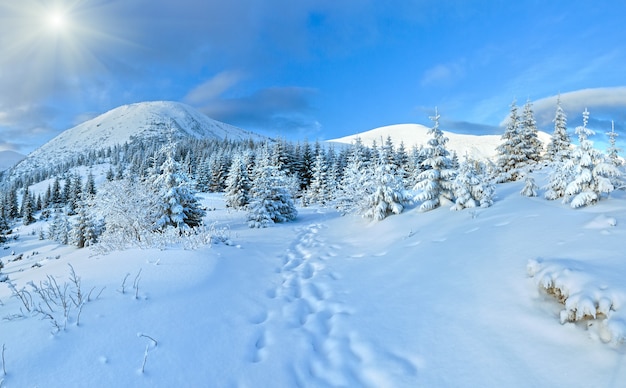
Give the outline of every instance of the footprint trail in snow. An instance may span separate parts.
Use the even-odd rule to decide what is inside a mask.
[[[358,333],[350,327],[351,311],[335,297],[333,289],[340,286],[341,277],[327,269],[327,261],[338,256],[339,246],[326,244],[319,232],[325,228],[320,224],[312,224],[298,230],[297,237],[282,258],[282,266],[278,269],[281,279],[280,284],[266,291],[265,296],[274,301],[278,311],[262,312],[250,321],[256,325],[251,346],[253,350],[250,360],[255,363],[263,362],[272,350],[272,346],[296,346],[292,343],[286,343],[285,337],[295,339],[299,348],[295,348],[291,373],[296,384],[300,386],[315,384],[329,386],[374,386],[385,381],[388,370],[380,370],[380,354],[386,354],[383,364],[402,358],[382,349],[377,349],[359,338]],[[404,362],[404,373],[415,376],[418,370]],[[288,337],[282,334],[289,332]]]

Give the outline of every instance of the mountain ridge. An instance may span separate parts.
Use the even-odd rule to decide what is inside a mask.
[[[363,132],[339,138],[328,140],[328,142],[348,144],[353,143],[358,137],[367,146],[371,145],[374,140],[380,145],[390,136],[393,142],[397,147],[402,141],[407,149],[416,146],[426,146],[428,141],[432,137],[427,133],[430,128],[420,124],[412,124],[398,124],[379,127]],[[448,138],[447,149],[450,151],[455,151],[460,158],[466,155],[475,159],[494,159],[497,155],[496,149],[502,142],[501,135],[477,135],[459,134],[452,132],[443,130],[444,136]],[[551,135],[538,130],[538,136],[544,146],[550,141]]]

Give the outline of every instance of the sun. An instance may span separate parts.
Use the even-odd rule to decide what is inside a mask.
[[[63,12],[59,11],[52,11],[47,17],[47,24],[49,28],[55,31],[61,31],[65,29],[67,25],[67,21],[66,16]]]

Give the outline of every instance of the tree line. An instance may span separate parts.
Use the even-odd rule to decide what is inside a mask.
[[[162,233],[169,229],[194,230],[201,226],[205,214],[196,197],[197,192],[223,192],[227,206],[246,211],[249,227],[261,227],[294,219],[297,215],[296,205],[305,206],[314,205],[332,207],[346,213],[357,213],[377,221],[401,212],[408,204],[417,203],[420,211],[428,211],[449,203],[452,210],[492,206],[496,183],[526,179],[523,195],[538,195],[531,171],[548,166],[552,169],[544,196],[551,200],[560,199],[574,207],[590,205],[621,185],[619,149],[615,145],[616,134],[613,128],[608,134],[610,147],[605,153],[595,149],[590,138],[594,132],[588,128],[588,111],[583,112],[583,123],[575,129],[579,145],[573,147],[567,127],[567,119],[559,100],[556,108],[552,138],[545,148],[539,139],[531,101],[524,104],[521,114],[513,101],[495,161],[475,160],[464,154],[461,158],[446,148],[447,139],[439,126],[440,117],[438,112],[433,116],[427,144],[406,149],[404,143],[394,144],[391,136],[366,146],[358,139],[350,146],[280,140],[270,140],[262,142],[177,138],[171,134],[166,138],[144,138],[114,147],[89,151],[70,158],[59,165],[33,168],[14,175],[5,174],[0,192],[0,235],[6,238],[10,224],[19,221],[27,225],[39,219],[49,220],[49,229],[41,232],[42,237],[81,247],[92,244],[101,239],[139,241],[154,233]],[[96,185],[92,167],[109,166],[102,183]],[[33,193],[32,184],[48,180],[46,191]],[[80,166],[89,168],[86,176],[77,172]]]

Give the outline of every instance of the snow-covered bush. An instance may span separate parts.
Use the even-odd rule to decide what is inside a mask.
[[[528,274],[539,288],[562,304],[563,308],[559,314],[561,325],[570,322],[588,322],[587,327],[591,334],[604,342],[619,345],[626,342],[626,316],[621,308],[626,299],[626,295],[618,287],[614,287],[605,279],[598,279],[594,274],[600,272],[595,268],[591,268],[584,263],[572,260],[556,259],[551,260],[531,259],[526,266]],[[618,286],[622,285],[620,278]]]
[[[537,195],[537,190],[539,189],[535,182],[534,178],[532,176],[528,175],[525,180],[525,185],[523,189],[522,189],[520,193],[522,196],[531,197],[536,197]]]
[[[154,193],[152,184],[134,179],[122,179],[103,183],[96,196],[95,204],[97,205],[94,210],[104,221],[104,231],[100,239],[100,244],[111,249],[123,249],[130,245],[136,245],[146,247],[150,246],[150,236],[157,228],[157,222],[161,216],[161,201]]]

